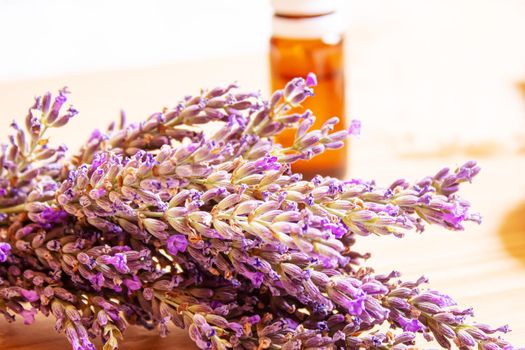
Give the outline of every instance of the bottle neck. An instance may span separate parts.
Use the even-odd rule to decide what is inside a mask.
[[[331,13],[314,16],[307,16],[301,15],[300,17],[294,16],[294,17],[278,15],[274,15],[272,21],[272,33],[274,37],[307,39],[317,39],[329,34],[338,35],[342,35],[344,31],[343,23],[340,15],[337,11]]]
[[[281,13],[278,12],[274,13],[275,18],[276,17],[293,20],[294,19],[301,19],[316,18],[328,15],[334,14],[336,11],[329,11],[331,12],[327,12],[315,14],[301,14]]]
[[[271,0],[273,8],[277,16],[292,17],[299,17],[301,18],[322,16],[336,12],[341,4],[339,0]]]

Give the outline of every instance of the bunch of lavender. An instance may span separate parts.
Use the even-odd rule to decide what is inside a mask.
[[[170,323],[185,329],[200,349],[409,349],[423,339],[436,341],[445,348],[497,350],[513,348],[497,334],[508,331],[507,327],[494,328],[469,321],[473,310],[458,308],[449,296],[425,287],[426,278],[404,283],[397,272],[379,274],[361,264],[369,257],[354,250],[354,241],[370,234],[402,236],[409,231],[423,231],[425,224],[436,224],[451,230],[462,230],[464,221],[480,222],[479,214],[471,212],[469,203],[456,195],[461,183],[468,182],[480,171],[475,162],[468,162],[454,171],[446,169],[412,184],[401,179],[384,188],[369,181],[317,177],[308,182],[290,170],[290,163],[315,156],[342,146],[347,136],[359,132],[360,124],[354,120],[347,131],[332,132],[338,118],[329,119],[319,130],[311,130],[315,118],[310,111],[297,113],[302,102],[312,94],[316,76],[310,75],[305,79],[294,79],[265,102],[257,93],[241,93],[236,85],[201,91],[200,95],[187,97],[174,107],[152,115],[143,122],[127,125],[124,113],[119,124],[111,124],[106,132],[95,131],[77,153],[67,158],[65,146],[52,147],[45,136],[48,129],[65,125],[77,112],[71,107],[65,110],[67,90],[61,90],[54,100],[50,93],[38,98],[30,109],[23,128],[13,122],[14,134],[0,152],[0,311],[9,322],[19,315],[30,325],[38,312],[55,317],[55,330],[64,332],[74,349],[94,349],[92,338],[101,337],[105,350],[116,349],[128,323],[168,334]],[[289,127],[297,129],[292,147],[284,147],[273,142],[273,137]],[[221,125],[217,132],[209,133],[209,123]]]

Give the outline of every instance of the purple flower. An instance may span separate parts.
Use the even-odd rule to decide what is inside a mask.
[[[399,317],[398,322],[404,331],[409,332],[417,332],[423,329],[424,326],[423,326],[419,320],[415,319],[408,319],[404,317]]]
[[[488,334],[492,334],[496,332],[498,332],[507,333],[511,331],[509,326],[508,325],[504,325],[499,327],[493,327],[489,325],[486,324],[476,323],[475,326],[484,332]]]
[[[177,234],[170,236],[167,241],[167,245],[166,245],[168,250],[171,255],[175,256],[180,252],[184,252],[186,249],[188,244],[186,236]]]
[[[339,239],[345,235],[348,231],[348,229],[344,223],[340,222],[341,223],[329,223],[324,225],[324,229],[325,228],[331,231],[331,232],[335,237]]]
[[[57,119],[59,115],[60,111],[60,110],[65,102],[67,101],[67,97],[65,95],[67,92],[67,88],[65,88],[59,91],[59,95],[56,97],[54,102],[51,108],[51,110],[47,118],[47,122],[52,125]]]
[[[369,283],[364,283],[361,288],[365,293],[370,295],[379,294],[385,294],[389,291],[387,287],[382,284],[378,283],[377,283],[367,282]]]
[[[102,273],[97,273],[88,277],[88,279],[94,288],[94,289],[99,290],[104,284],[105,279]]]
[[[461,224],[466,219],[468,211],[468,206],[464,204],[459,202],[455,202],[451,210],[443,215],[443,220],[448,224],[457,229],[461,229],[463,228]]]
[[[248,272],[245,272],[246,277],[248,277],[255,287],[258,288],[260,287],[264,280],[264,274],[260,272],[252,272],[246,271]]]
[[[317,78],[315,73],[311,72],[307,74],[306,81],[306,85],[310,87],[316,86],[317,84]]]
[[[41,223],[58,223],[64,221],[68,216],[68,215],[64,210],[49,207],[43,210],[40,214],[40,218],[41,218],[43,222]]]
[[[260,160],[256,161],[256,165],[259,170],[265,170],[263,171],[270,170],[278,170],[281,168],[281,164],[278,162],[278,158],[274,156],[266,156]]]
[[[354,291],[353,300],[346,304],[346,306],[350,314],[355,315],[361,315],[361,314],[365,308],[366,294],[361,290],[359,290],[355,292]]]
[[[35,291],[31,290],[22,289],[20,292],[25,299],[30,302],[34,302],[40,299],[39,295]]]
[[[142,285],[139,278],[137,276],[133,276],[133,278],[131,279],[124,279],[123,283],[128,289],[128,294],[130,294],[135,291],[140,290],[141,290],[142,286]]]
[[[456,177],[458,181],[466,181],[471,182],[474,177],[478,174],[481,169],[477,164],[475,161],[469,161],[459,168],[456,173]]]
[[[305,200],[307,205],[309,206],[313,206],[315,203],[314,197],[313,197],[312,193],[309,193],[306,198],[306,200]]]
[[[411,342],[416,338],[416,334],[415,334],[411,332],[403,332],[403,333],[397,336],[396,337],[394,341],[395,341],[395,344],[407,343]]]
[[[106,262],[113,265],[117,271],[121,272],[122,273],[128,273],[130,270],[127,264],[127,258],[125,254],[121,253],[116,253],[113,257],[109,257],[109,255],[106,259]]]
[[[4,242],[0,242],[0,263],[5,262],[11,250],[11,246],[8,243]]]
[[[457,304],[451,297],[446,294],[440,292],[438,291],[432,290],[427,293],[423,294],[425,295],[429,295],[429,301],[430,301],[441,307],[448,307],[457,305]]]
[[[455,172],[451,173],[449,169],[445,168],[439,172],[434,176],[432,180],[438,184],[438,191],[442,194],[446,196],[450,196],[451,195],[459,190],[459,185],[463,182],[471,182],[474,177],[480,172],[480,168],[475,161],[469,161],[458,168]]]

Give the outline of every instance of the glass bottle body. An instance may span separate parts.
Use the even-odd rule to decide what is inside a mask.
[[[345,128],[345,93],[344,70],[344,38],[342,34],[332,34],[317,38],[295,38],[281,37],[274,34],[270,41],[270,59],[271,85],[272,91],[282,88],[288,81],[295,77],[304,77],[311,72],[316,73],[318,84],[314,89],[316,94],[304,102],[303,107],[299,112],[305,109],[310,109],[316,117],[314,128],[320,128],[323,123],[334,116],[340,117],[340,123],[336,125],[335,130],[341,130]],[[299,161],[291,165],[294,172],[302,173],[307,179],[319,174],[325,176],[344,177],[347,163],[347,144],[342,149],[330,150],[309,160]],[[277,137],[276,141],[284,146],[290,146],[294,138],[295,130],[288,129]]]

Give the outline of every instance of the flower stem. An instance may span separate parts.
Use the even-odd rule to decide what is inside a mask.
[[[25,154],[21,162],[18,164],[17,169],[19,171],[23,171],[27,165],[34,161],[33,156],[33,154],[39,144],[39,141],[43,139],[43,137],[48,129],[49,128],[47,124],[43,121],[42,120],[43,126],[42,131],[41,131],[39,136],[31,142],[30,148],[27,154]]]
[[[15,206],[3,208],[0,208],[0,213],[6,214],[10,214],[19,213],[25,211],[25,205],[24,203]]]
[[[141,213],[148,217],[160,218],[164,217],[165,213],[163,212],[159,212],[145,211],[141,211]]]

